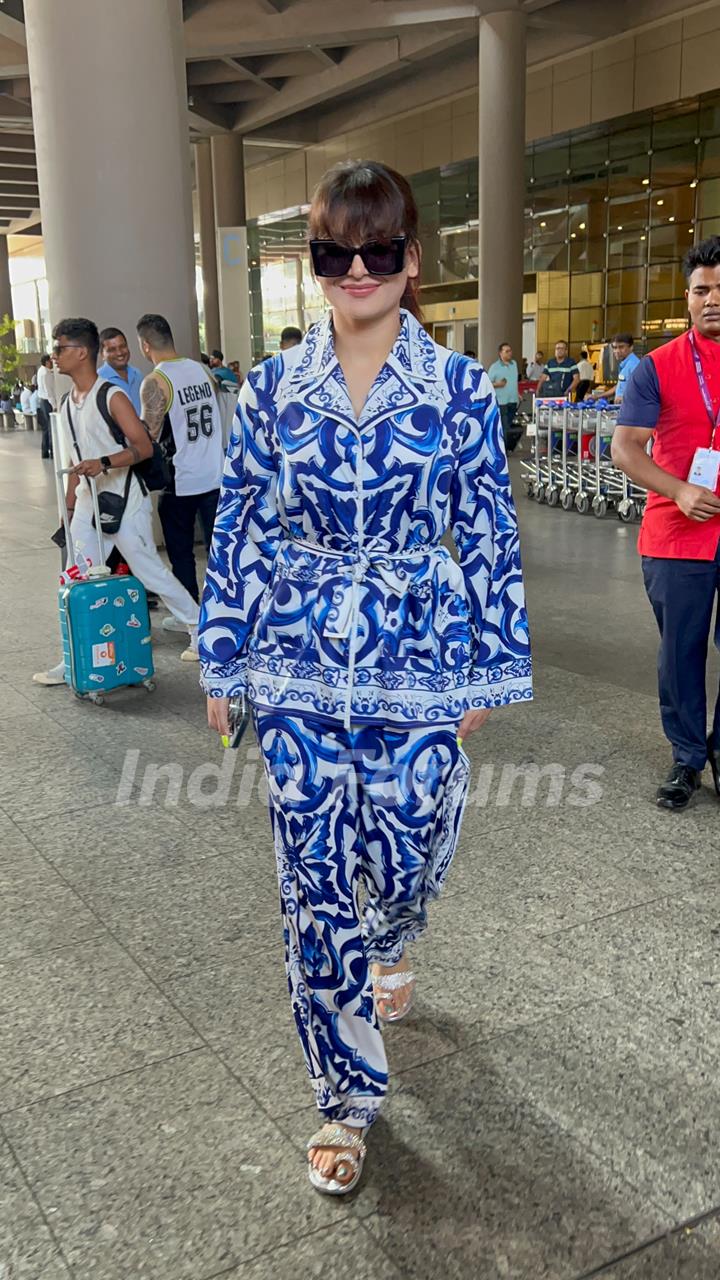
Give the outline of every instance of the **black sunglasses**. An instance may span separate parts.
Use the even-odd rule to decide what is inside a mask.
[[[355,256],[359,255],[368,273],[377,276],[386,276],[398,274],[403,270],[407,240],[407,236],[395,236],[385,243],[378,241],[371,241],[357,247],[347,247],[332,240],[318,239],[309,241],[314,271],[317,277],[341,277],[348,274]]]

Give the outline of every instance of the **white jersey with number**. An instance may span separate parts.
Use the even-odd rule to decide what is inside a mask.
[[[211,378],[203,364],[187,358],[179,358],[161,362],[155,369],[168,383],[172,393],[166,416],[166,425],[161,438],[172,446],[167,452],[174,471],[174,489],[178,496],[196,495],[219,488],[224,460],[221,419]],[[173,441],[167,441],[167,426],[168,422]]]

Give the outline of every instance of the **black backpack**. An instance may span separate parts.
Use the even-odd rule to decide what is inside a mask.
[[[157,441],[153,441],[153,452],[151,456],[135,464],[132,469],[144,490],[151,491],[163,490],[171,484],[171,478],[166,458],[162,448]],[[108,394],[115,384],[104,381],[97,392],[96,404],[115,441],[124,448],[129,447],[122,430],[112,417],[108,405]]]

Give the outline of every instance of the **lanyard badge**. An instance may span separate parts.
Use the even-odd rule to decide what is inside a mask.
[[[688,476],[688,482],[705,488],[715,493],[717,489],[720,472],[720,454],[717,450],[697,447]]]

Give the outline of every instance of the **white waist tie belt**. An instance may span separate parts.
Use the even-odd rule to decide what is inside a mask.
[[[407,571],[393,569],[393,563],[429,558],[442,548],[439,543],[398,553],[363,548],[356,553],[332,550],[302,539],[291,538],[289,544],[322,557],[328,557],[346,562],[349,581],[345,584],[341,600],[337,603],[326,627],[326,634],[330,640],[349,639],[347,695],[345,705],[344,728],[349,731],[351,723],[351,708],[359,631],[360,587],[370,569],[377,573],[390,590],[402,596],[406,589],[408,577]]]

